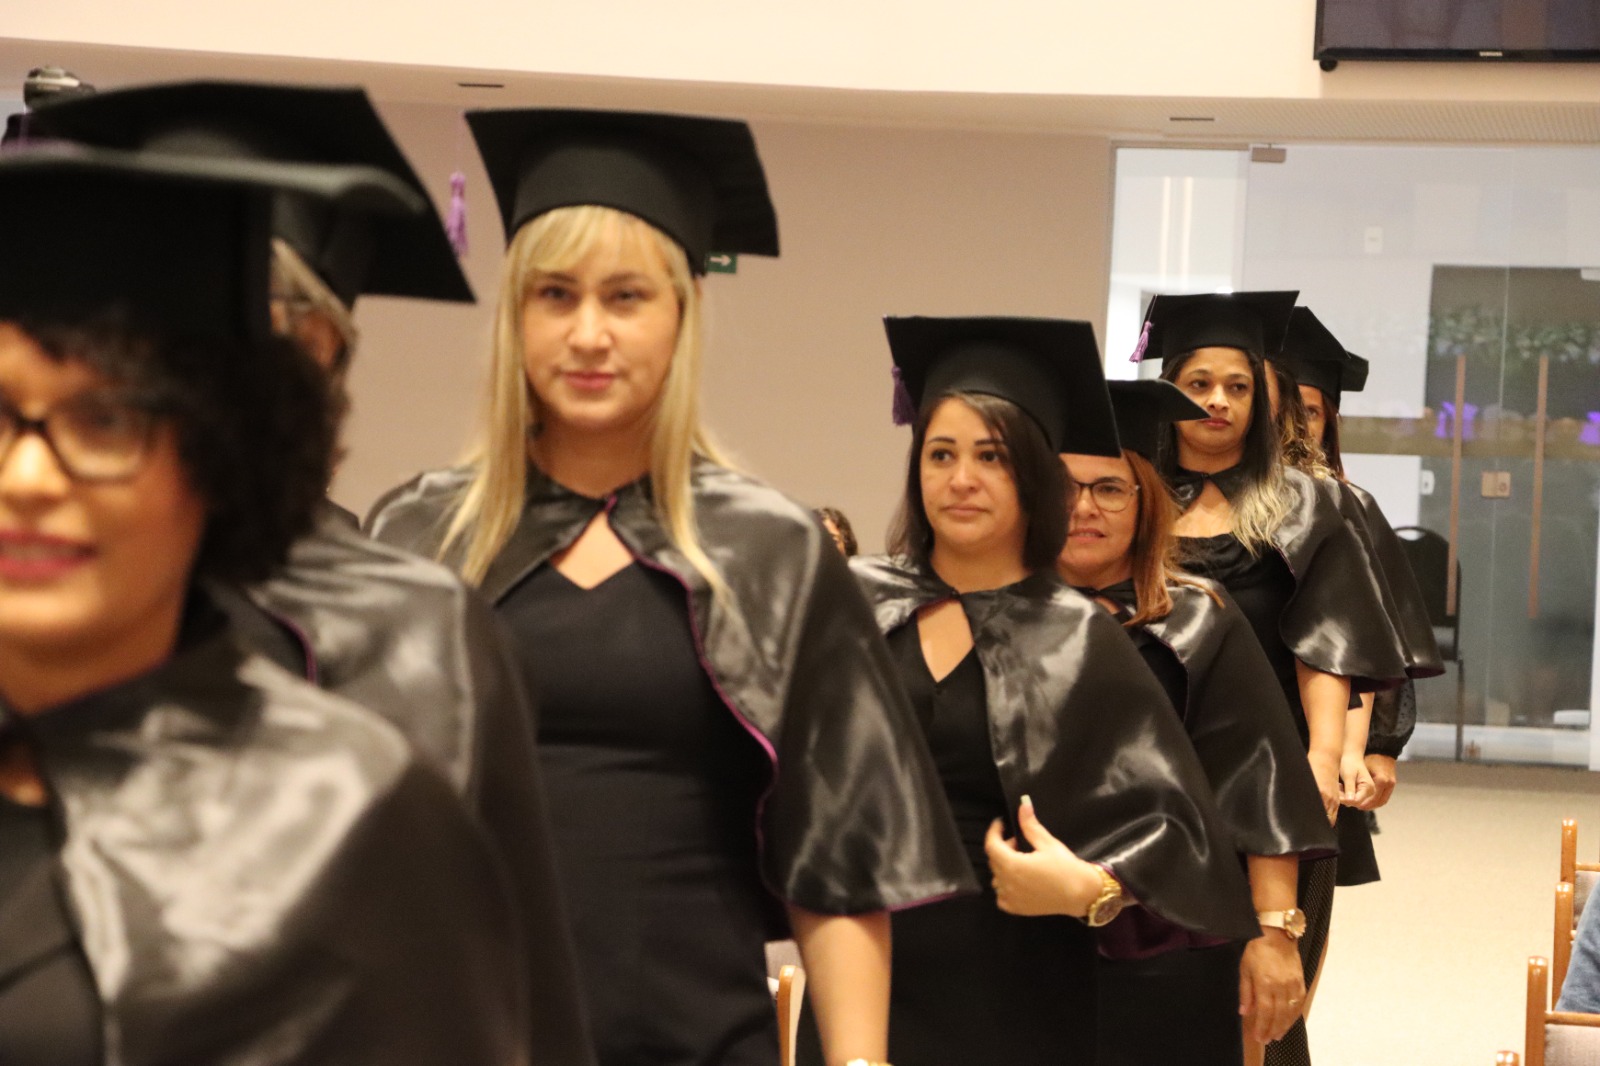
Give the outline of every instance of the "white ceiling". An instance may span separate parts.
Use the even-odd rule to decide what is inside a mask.
[[[924,126],[1106,136],[1121,141],[1221,145],[1247,143],[1600,144],[1600,103],[1573,101],[1475,101],[1436,99],[1196,99],[1110,96],[887,92],[490,72],[68,44],[0,39],[0,96],[17,96],[27,69],[42,64],[62,65],[103,88],[148,81],[212,77],[365,84],[377,100],[457,106],[617,106],[730,114],[752,119],[859,125]],[[1365,92],[1393,75],[1396,64],[1375,74],[1352,69],[1351,79],[1365,78]],[[463,88],[461,82],[493,84],[498,88]]]

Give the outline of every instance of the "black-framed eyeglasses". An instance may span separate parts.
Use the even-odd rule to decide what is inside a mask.
[[[68,477],[84,482],[121,482],[136,476],[146,459],[156,429],[162,418],[159,407],[152,399],[122,394],[88,393],[59,403],[36,419],[26,417],[14,406],[0,397],[0,467],[6,463],[15,444],[29,433],[40,435]]]
[[[1126,509],[1134,499],[1139,490],[1138,486],[1116,478],[1105,478],[1090,482],[1074,482],[1070,484],[1069,493],[1073,507],[1081,497],[1082,492],[1088,491],[1097,507],[1107,513],[1118,513]]]

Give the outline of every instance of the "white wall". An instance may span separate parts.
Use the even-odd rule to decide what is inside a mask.
[[[1311,61],[1315,0],[992,0],[979,6],[963,0],[677,0],[610,0],[600,3],[511,0],[276,0],[272,4],[194,3],[190,0],[63,0],[34,4],[8,2],[2,32],[8,38],[259,56],[299,57],[476,70],[860,89],[1149,97],[1303,99],[1325,97],[1379,100],[1600,100],[1600,80],[1582,66],[1531,65],[1350,64],[1327,76]]]
[[[890,424],[889,360],[879,320],[883,314],[1030,314],[1104,321],[1110,222],[1111,146],[1103,139],[763,123],[755,128],[779,212],[784,255],[776,260],[742,259],[737,275],[708,277],[710,344],[705,394],[710,423],[749,469],[812,504],[832,503],[852,516],[864,545],[876,548],[898,495],[908,434]],[[449,463],[465,442],[479,394],[487,316],[502,242],[490,195],[453,110],[416,105],[383,109],[440,202],[447,194],[449,172],[459,165],[469,176],[471,256],[467,266],[481,302],[475,310],[390,300],[364,300],[357,308],[364,341],[351,379],[355,404],[348,434],[350,450],[335,496],[361,510],[382,489],[425,467]]]

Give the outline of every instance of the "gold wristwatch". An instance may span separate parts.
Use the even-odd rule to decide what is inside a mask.
[[[1297,941],[1305,934],[1307,921],[1304,912],[1295,908],[1277,911],[1257,911],[1258,923],[1264,928],[1280,928],[1291,941]]]
[[[1121,884],[1103,867],[1097,866],[1095,868],[1101,879],[1101,889],[1099,894],[1089,907],[1083,921],[1091,928],[1098,928],[1107,925],[1121,912],[1126,902]]]

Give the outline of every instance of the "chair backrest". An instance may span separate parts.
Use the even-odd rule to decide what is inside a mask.
[[[1549,1011],[1549,974],[1547,960],[1538,956],[1529,958],[1524,1066],[1600,1066],[1600,1015]]]
[[[798,1032],[805,992],[806,974],[803,968],[793,965],[785,965],[780,969],[775,1003],[779,1021],[780,1063],[784,1066],[796,1066]]]
[[[1446,537],[1422,527],[1408,526],[1395,529],[1427,608],[1431,624],[1437,627],[1455,630],[1459,626],[1458,613],[1448,612],[1447,605],[1449,543]],[[1461,566],[1458,558],[1456,569],[1458,604],[1461,585]]]

